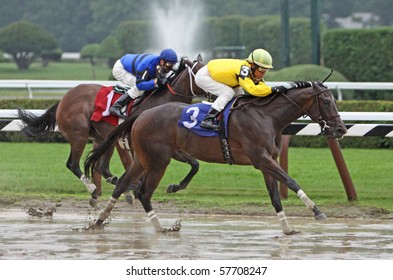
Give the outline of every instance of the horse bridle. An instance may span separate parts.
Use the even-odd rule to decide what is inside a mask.
[[[192,94],[194,97],[197,96],[194,92],[193,89],[192,78],[196,79],[195,78],[195,76],[194,69],[198,63],[201,63],[198,60],[193,63],[192,67],[186,64],[187,71],[188,71],[190,86],[190,90]],[[169,83],[166,84],[170,92],[174,95],[176,95],[184,97],[191,97],[189,96],[183,95],[176,92],[173,89]]]
[[[325,92],[330,90],[329,88],[325,88],[316,93],[313,89],[314,98],[313,102],[308,109],[304,109],[294,101],[285,94],[282,94],[285,98],[297,107],[313,120],[315,122],[319,124],[321,130],[321,134],[324,135],[326,134],[326,129],[331,127],[326,123],[329,121],[335,118],[340,117],[340,115],[336,115],[329,118],[325,120],[322,115],[321,112],[320,103],[318,97],[321,94]],[[318,115],[316,116],[310,113],[310,109],[313,107],[315,101],[316,101],[318,109]]]

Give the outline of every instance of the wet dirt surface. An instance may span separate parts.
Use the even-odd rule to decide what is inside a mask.
[[[54,212],[52,216],[30,216],[25,209],[15,207],[0,209],[0,259],[9,260],[90,259],[88,260],[112,259],[117,260],[140,259],[161,260],[165,259],[216,260],[266,259],[295,260],[384,259],[393,259],[393,224],[391,220],[359,219],[329,219],[323,222],[317,222],[313,218],[289,217],[289,222],[294,229],[302,232],[293,236],[284,236],[275,217],[252,216],[200,215],[182,213],[170,214],[157,212],[163,226],[168,228],[178,219],[182,220],[182,228],[180,232],[164,233],[155,233],[151,223],[142,211],[118,212],[114,211],[108,226],[100,230],[85,230],[91,221],[98,216],[99,211],[68,211],[62,210]]]

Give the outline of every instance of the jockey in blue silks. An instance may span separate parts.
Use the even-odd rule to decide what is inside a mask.
[[[112,72],[115,79],[130,87],[126,94],[122,95],[110,108],[110,113],[114,114],[122,118],[126,116],[122,113],[121,108],[127,105],[132,100],[140,96],[147,90],[152,90],[163,84],[167,73],[172,70],[173,66],[177,63],[177,53],[172,49],[163,49],[159,56],[151,54],[127,54],[115,62]]]

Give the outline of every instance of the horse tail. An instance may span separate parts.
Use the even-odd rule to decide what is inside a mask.
[[[105,153],[119,138],[124,136],[130,133],[133,124],[139,115],[140,114],[134,114],[126,119],[124,122],[119,125],[109,134],[107,138],[87,154],[84,164],[84,171],[86,176],[90,178],[94,172],[94,168],[96,164]]]
[[[26,110],[18,109],[18,115],[20,120],[24,123],[24,127],[22,128],[22,132],[27,136],[32,138],[37,137],[47,136],[55,130],[56,124],[56,112],[60,101],[54,105],[50,108],[41,116],[37,116],[32,113],[27,112]]]

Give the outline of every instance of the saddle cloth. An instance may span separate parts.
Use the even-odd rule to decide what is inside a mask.
[[[109,109],[116,101],[121,95],[127,93],[124,93],[124,89],[111,86],[102,86],[97,94],[95,101],[95,109],[90,119],[97,122],[104,121],[113,125],[116,126],[119,124],[119,117],[115,115],[109,113]],[[133,101],[131,101],[127,108],[127,113],[129,110],[132,105]]]
[[[207,129],[200,127],[200,122],[204,119],[211,107],[211,103],[198,103],[185,107],[182,111],[181,118],[179,119],[178,124],[180,127],[184,127],[201,136],[208,137],[212,137],[219,136],[218,131],[214,131],[209,129]],[[236,99],[237,98],[233,98],[227,105],[219,117],[223,119],[224,123],[225,137],[228,137],[228,131],[227,126],[231,109]]]

